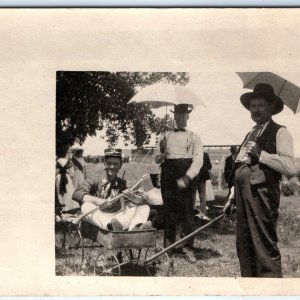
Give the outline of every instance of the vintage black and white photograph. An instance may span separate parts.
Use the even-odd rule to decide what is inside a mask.
[[[0,296],[193,296],[300,295],[300,226],[300,130],[300,70],[299,9],[261,8],[126,8],[10,9],[0,9],[1,115],[1,200]]]
[[[299,73],[247,72],[215,73],[161,72],[57,71],[56,76],[56,147],[55,200],[55,275],[108,276],[253,277],[273,278],[300,277],[299,217],[300,163],[298,121],[300,88]]]

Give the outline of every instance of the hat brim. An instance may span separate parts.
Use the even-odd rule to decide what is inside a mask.
[[[274,102],[274,108],[272,114],[273,115],[280,113],[283,109],[284,108],[284,104],[281,98],[275,95],[274,96],[266,95],[265,93],[261,93],[249,92],[248,93],[242,94],[240,98],[240,101],[244,107],[248,110],[249,110],[250,106],[250,100],[254,99],[255,98],[263,98],[270,102]]]
[[[181,114],[185,113],[188,113],[189,115],[192,111],[192,109],[187,110],[189,111],[183,112],[176,112],[179,113],[183,113]],[[175,113],[173,110],[170,110],[170,112]]]
[[[106,158],[111,158],[109,157],[113,158],[117,158],[122,159],[122,156],[120,155],[108,154],[103,156]]]

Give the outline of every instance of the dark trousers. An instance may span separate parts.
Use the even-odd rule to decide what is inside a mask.
[[[194,230],[194,216],[193,212],[194,208],[194,199],[196,188],[192,182],[186,189],[179,190],[177,186],[177,179],[184,176],[192,161],[191,159],[175,159],[173,160],[167,160],[162,164],[161,183],[161,188],[164,205],[164,246],[167,247],[176,241],[176,230],[177,224],[182,222],[182,235],[187,235]],[[188,242],[189,247],[193,245],[194,240],[192,237]]]
[[[255,185],[250,185],[250,169],[247,165],[242,165],[235,171],[235,181],[237,228],[237,235],[236,244],[242,277],[282,277],[281,261],[281,257],[279,249],[277,245],[278,240],[276,230],[280,197],[279,182],[266,182]]]

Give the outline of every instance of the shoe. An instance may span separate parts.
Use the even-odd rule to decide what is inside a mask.
[[[173,249],[169,252],[173,255],[173,254],[181,256],[182,254],[182,256],[186,254],[185,253],[182,247],[178,247]]]
[[[192,251],[189,249],[185,249],[185,254],[184,258],[190,263],[193,264],[197,262],[197,260],[193,252],[194,251]]]
[[[143,230],[152,229],[152,222],[150,221],[148,221],[146,222],[140,226],[140,230]]]
[[[111,222],[112,230],[115,231],[121,231],[123,230],[123,226],[120,222],[120,221],[115,218],[112,218]]]
[[[198,215],[195,216],[197,217],[201,220],[207,221],[211,221],[211,219],[206,215],[200,212]]]

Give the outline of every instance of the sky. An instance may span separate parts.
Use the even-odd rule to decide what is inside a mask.
[[[255,124],[250,117],[250,113],[241,104],[239,99],[242,94],[251,90],[244,89],[241,80],[236,73],[226,73],[189,73],[190,80],[187,86],[205,103],[206,107],[199,105],[192,112],[188,121],[188,128],[198,133],[200,136],[204,145],[221,145],[240,144],[246,134]],[[300,120],[300,113],[294,114],[286,105],[280,114],[273,116],[273,120],[278,123],[287,127],[294,139],[294,146],[295,156],[300,157],[300,132],[299,128]],[[85,151],[85,155],[99,155],[103,154],[103,150],[108,146],[104,139],[101,138],[104,132],[99,131],[96,137],[88,137],[82,147]],[[275,73],[299,86],[300,86],[300,73]],[[166,108],[153,109],[155,114],[161,116],[165,114]],[[116,147],[126,148],[121,139]],[[151,146],[155,146],[155,139],[153,139]],[[171,106],[166,109],[172,115],[169,111],[173,107]],[[135,148],[131,144],[128,148]]]

